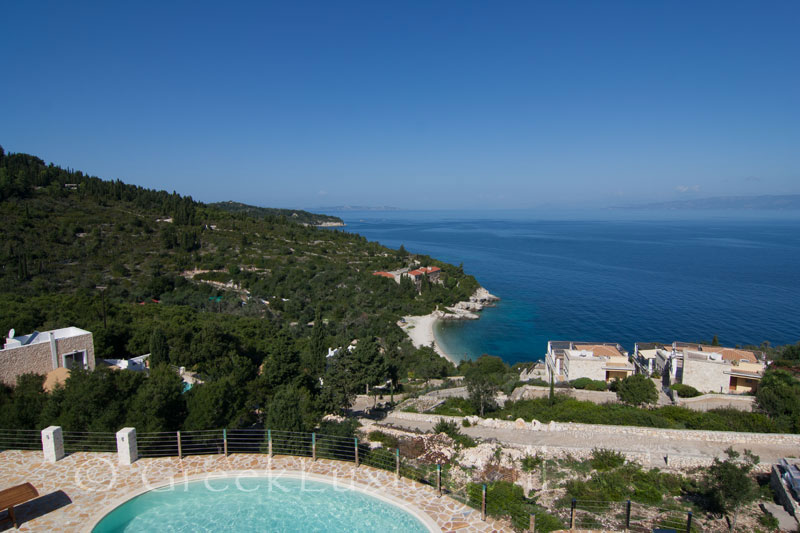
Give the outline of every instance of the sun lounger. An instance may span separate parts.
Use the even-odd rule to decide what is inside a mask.
[[[7,510],[9,516],[4,520],[10,520],[16,529],[18,526],[14,510],[14,506],[25,502],[39,496],[37,491],[30,483],[26,483],[0,491],[0,510]]]

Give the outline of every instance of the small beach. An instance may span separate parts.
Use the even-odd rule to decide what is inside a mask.
[[[415,347],[431,346],[432,343],[435,352],[457,366],[458,362],[452,355],[445,352],[437,341],[434,332],[435,323],[440,319],[440,311],[435,311],[427,315],[421,316],[408,316],[404,317],[406,324],[403,328]]]
[[[460,302],[451,307],[447,307],[445,311],[438,309],[427,315],[421,316],[404,316],[405,324],[403,328],[415,347],[433,346],[435,352],[455,365],[470,357],[465,353],[463,358],[456,357],[452,351],[447,352],[437,338],[436,333],[437,324],[440,320],[449,321],[471,321],[480,319],[479,312],[487,306],[494,306],[494,302],[501,300],[490,293],[484,287],[479,287],[468,301]]]

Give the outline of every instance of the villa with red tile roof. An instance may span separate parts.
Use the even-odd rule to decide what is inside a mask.
[[[438,267],[432,266],[434,267],[420,267],[409,271],[401,275],[407,276],[413,280],[417,285],[418,290],[421,286],[422,278],[426,276],[429,281],[433,283],[440,283],[440,277],[441,269]]]

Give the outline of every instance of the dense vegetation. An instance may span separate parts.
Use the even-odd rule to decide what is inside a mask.
[[[336,224],[343,225],[343,221],[338,217],[328,215],[312,213],[302,210],[297,210],[259,207],[253,206],[238,202],[228,201],[224,202],[217,202],[209,204],[209,206],[231,213],[240,213],[249,215],[256,218],[283,217],[298,223],[309,225]]]
[[[132,422],[133,412],[178,413],[153,417],[147,427],[173,430],[272,423],[299,430],[312,427],[323,413],[336,411],[348,405],[354,393],[425,368],[432,375],[448,374],[442,359],[430,350],[415,350],[396,323],[405,314],[422,314],[469,297],[479,284],[457,267],[402,250],[392,250],[353,234],[307,226],[296,218],[260,210],[228,212],[183,196],[100,179],[53,165],[27,154],[5,154],[0,147],[0,215],[3,221],[0,254],[0,330],[23,333],[75,325],[93,332],[97,358],[123,358],[153,352],[151,378],[99,371],[93,374],[74,372],[63,389],[46,395],[33,377],[15,391],[0,389],[0,426],[37,428],[55,422],[70,430],[110,431]],[[371,272],[414,265],[435,265],[442,269],[442,284],[423,282],[419,292],[409,279],[399,284]],[[170,378],[158,365],[182,366],[199,373],[206,383],[180,395],[180,380]],[[92,393],[78,406],[69,403],[80,391]],[[42,407],[40,418],[33,416],[26,399]],[[325,358],[329,347],[342,347],[337,357]],[[280,412],[280,406],[291,405],[292,420]],[[354,351],[344,349],[357,339]]]
[[[552,421],[594,424],[623,425],[678,429],[692,429],[773,433],[781,432],[784,428],[763,413],[748,413],[733,409],[716,409],[705,412],[696,411],[676,406],[670,406],[648,409],[618,403],[598,404],[587,401],[582,401],[557,393],[553,399],[545,398],[507,402],[503,408],[487,413],[494,418],[511,419],[522,418],[529,422],[534,419],[544,423]],[[464,399],[450,398],[433,412],[437,414],[461,416],[478,414],[471,403]]]

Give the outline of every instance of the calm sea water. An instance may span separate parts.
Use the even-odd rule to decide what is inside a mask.
[[[607,220],[584,219],[592,214],[561,215],[567,219],[553,220],[533,212],[394,212],[340,212],[348,230],[397,249],[402,243],[409,251],[426,254],[449,263],[460,264],[491,292],[503,299],[496,308],[484,310],[481,320],[439,324],[436,337],[444,349],[458,358],[474,358],[484,353],[500,356],[509,363],[543,358],[548,340],[614,341],[631,350],[636,341],[710,340],[715,334],[724,345],[798,342],[800,338],[800,217],[793,215],[770,219],[757,215],[736,219],[729,214],[697,220],[647,220],[648,214],[620,220],[622,213],[602,214]]]

